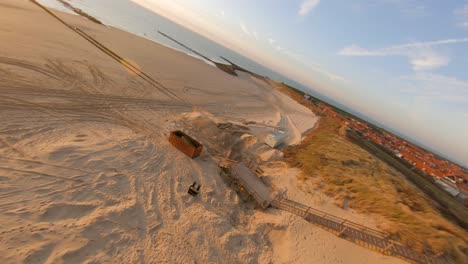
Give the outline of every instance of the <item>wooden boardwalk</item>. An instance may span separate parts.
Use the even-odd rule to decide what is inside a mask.
[[[231,170],[231,175],[234,183],[241,186],[244,189],[252,196],[261,207],[265,208],[269,207],[271,202],[274,200],[275,196],[272,192],[270,188],[263,183],[259,178],[252,170],[242,163],[237,163],[232,165]]]
[[[413,247],[409,247],[395,240],[391,239],[389,234],[360,225],[296,202],[283,197],[279,191],[275,191],[260,180],[260,178],[249,168],[241,163],[236,163],[231,165],[231,172],[227,175],[231,177],[231,183],[237,185],[247,192],[263,208],[272,207],[293,213],[303,218],[307,221],[317,225],[343,238],[386,254],[403,258],[418,263],[426,263],[433,264],[446,263],[445,260],[432,254],[423,254],[422,248]]]
[[[443,260],[433,255],[423,254],[400,243],[394,240],[390,239],[389,235],[383,232],[366,227],[326,213],[290,200],[285,198],[279,198],[271,201],[271,206],[283,210],[288,211],[302,217],[306,220],[332,232],[341,237],[359,244],[363,244],[366,246],[386,254],[398,256],[418,263],[431,263],[431,264],[446,263]]]

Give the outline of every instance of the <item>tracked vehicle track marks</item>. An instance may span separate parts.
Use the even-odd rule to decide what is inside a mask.
[[[4,57],[0,57],[0,64],[4,64],[8,65],[15,66],[30,70],[47,76],[54,79],[59,80],[60,78],[54,74],[54,72],[35,65],[30,63],[25,62],[20,60],[9,58]]]

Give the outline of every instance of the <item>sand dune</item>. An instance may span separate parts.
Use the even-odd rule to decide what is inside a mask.
[[[119,30],[95,24],[80,17],[59,13],[62,17],[136,65],[179,96],[181,100],[172,99],[139,78],[28,1],[4,0],[0,6],[0,39],[3,44],[0,53],[0,260],[4,263],[306,263],[389,263],[395,260],[352,244],[285,213],[270,209],[264,212],[255,209],[253,202],[246,202],[219,177],[216,155],[259,163],[274,160],[281,156],[279,152],[266,148],[262,142],[264,135],[276,129],[290,131],[290,143],[298,143],[306,131],[313,128],[317,119],[311,112],[265,83],[247,75],[233,77],[197,59]],[[173,148],[166,139],[172,129],[183,129],[203,143],[206,149],[198,159],[192,160]],[[294,182],[294,171],[274,166],[282,162],[263,163],[278,179]],[[198,198],[187,195],[187,188],[194,180],[202,184],[202,190]],[[290,193],[300,193],[292,184]]]

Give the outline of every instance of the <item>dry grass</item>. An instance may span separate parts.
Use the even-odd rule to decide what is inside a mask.
[[[349,141],[344,137],[343,128],[338,120],[332,117],[322,117],[319,122],[318,126],[299,146],[284,151],[286,160],[291,166],[301,167],[303,184],[312,184],[334,198],[337,204],[341,204],[346,196],[349,200],[349,206],[362,213],[378,215],[382,220],[379,228],[392,234],[403,242],[409,245],[416,241],[416,246],[421,244],[437,253],[443,251],[452,256],[457,262],[464,263],[468,262],[467,232],[463,229],[444,218],[435,207],[433,202],[414,186],[410,183],[396,170],[358,146]],[[316,107],[293,92],[282,88],[281,90],[289,95],[302,104],[316,111]]]

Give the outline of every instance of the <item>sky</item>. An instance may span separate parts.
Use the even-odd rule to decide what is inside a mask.
[[[351,1],[335,0],[185,0],[130,0],[245,56],[373,119],[444,154],[455,161],[468,167],[468,0],[355,0]]]

